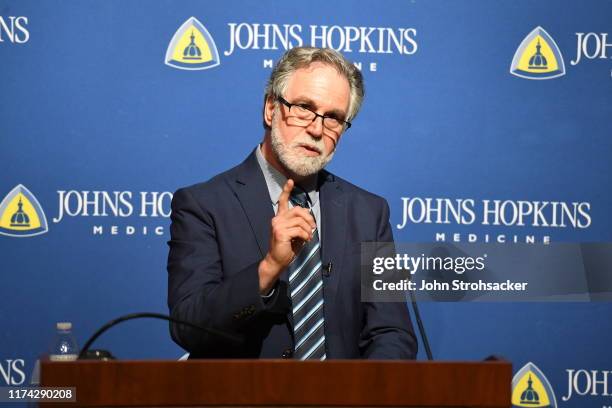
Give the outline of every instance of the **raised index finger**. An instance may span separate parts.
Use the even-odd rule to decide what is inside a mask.
[[[286,212],[289,210],[288,205],[290,194],[294,186],[294,183],[292,179],[288,179],[286,183],[283,188],[283,190],[280,196],[279,197],[279,201],[278,214],[281,214]]]

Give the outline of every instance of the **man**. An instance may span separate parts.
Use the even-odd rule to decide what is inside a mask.
[[[343,132],[358,112],[364,93],[362,77],[359,71],[340,54],[332,50],[301,47],[287,51],[273,70],[265,92],[263,115],[265,132],[263,141],[242,164],[204,183],[178,190],[173,197],[170,249],[168,261],[169,283],[168,302],[172,317],[240,336],[244,341],[234,342],[179,324],[171,324],[171,335],[176,342],[191,353],[190,358],[282,358],[311,359],[346,358],[406,359],[415,358],[417,346],[406,305],[401,303],[360,302],[360,243],[365,242],[389,242],[393,240],[386,201],[339,178],[323,169],[333,156]]]

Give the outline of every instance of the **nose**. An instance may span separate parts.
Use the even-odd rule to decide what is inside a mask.
[[[322,137],[323,133],[323,117],[321,116],[316,116],[313,121],[312,120],[306,129],[309,134],[317,139]]]

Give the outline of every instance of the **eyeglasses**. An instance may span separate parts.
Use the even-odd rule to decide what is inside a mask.
[[[277,100],[287,107],[288,107],[289,111],[295,115],[291,118],[296,126],[307,126],[321,116],[324,130],[327,130],[333,133],[337,136],[342,132],[344,127],[347,129],[351,127],[351,123],[342,119],[333,116],[321,115],[313,111],[303,104],[294,104],[289,102],[280,96],[277,96]]]

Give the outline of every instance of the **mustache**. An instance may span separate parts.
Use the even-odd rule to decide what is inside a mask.
[[[290,147],[306,147],[316,151],[321,155],[324,151],[324,145],[322,141],[319,142],[315,142],[311,140],[309,141],[299,141],[299,140],[292,143]]]
[[[319,154],[323,154],[325,150],[325,144],[323,138],[315,139],[309,138],[295,141],[291,144],[291,148],[303,146],[316,150]],[[337,140],[330,136],[324,134],[323,137],[327,137],[331,140],[333,144],[333,148],[332,152],[336,150],[337,144]]]

